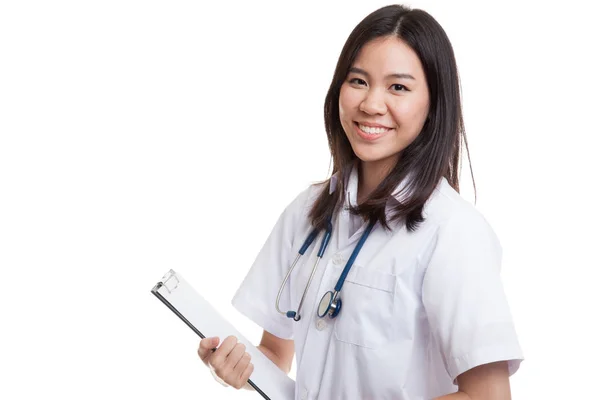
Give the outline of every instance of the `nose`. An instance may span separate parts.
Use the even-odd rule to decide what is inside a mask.
[[[387,107],[384,100],[384,95],[375,89],[371,89],[366,93],[365,97],[359,106],[359,110],[366,113],[370,115],[383,115],[387,112]]]

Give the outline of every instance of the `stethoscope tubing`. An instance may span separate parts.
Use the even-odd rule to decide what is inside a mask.
[[[276,310],[281,314],[298,321],[301,319],[301,310],[318,266],[324,254],[330,240],[332,231],[332,224],[330,218],[322,239],[320,248],[310,276],[301,298],[297,311],[290,311],[284,312],[279,307],[280,299],[286,284],[299,259],[306,251],[319,234],[318,230],[314,229],[308,236],[301,247],[294,261],[288,271],[280,287],[276,301]],[[332,294],[327,309],[324,313],[318,312],[320,318],[329,313],[332,318],[338,314],[341,307],[341,299],[337,299],[348,274],[367,238],[375,225],[376,221],[371,221],[361,236],[350,257],[347,262],[345,267],[336,284],[334,291],[326,293],[321,302],[323,302],[328,293]]]
[[[318,230],[314,229],[308,236],[301,247],[292,265],[288,271],[280,288],[276,301],[276,309],[280,314],[285,315],[289,318],[294,318],[295,321],[299,321],[301,317],[300,312],[310,285],[317,269],[319,263],[323,256],[331,238],[332,226],[331,219],[330,219],[324,234],[319,251],[308,282],[306,286],[299,304],[297,312],[291,311],[285,312],[279,309],[279,305],[281,296],[287,282],[299,259],[306,251],[319,234]]]
[[[375,221],[371,221],[361,236],[350,257],[347,262],[345,267],[336,284],[334,290],[338,293],[340,292],[348,274],[356,259],[367,238],[375,225]]]

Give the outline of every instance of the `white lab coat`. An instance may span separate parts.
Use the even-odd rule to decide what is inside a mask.
[[[233,299],[233,305],[265,330],[281,338],[294,340],[297,366],[296,399],[378,399],[410,400],[429,399],[456,391],[456,376],[472,368],[493,361],[508,360],[511,375],[517,370],[523,358],[500,277],[501,247],[494,232],[479,212],[442,179],[424,208],[426,220],[411,234],[399,224],[390,232],[376,224],[355,261],[340,294],[343,304],[340,314],[334,319],[317,317],[317,306],[323,294],[333,289],[366,224],[354,224],[359,230],[351,229],[357,218],[343,210],[334,221],[332,238],[308,291],[299,323],[276,312],[275,301],[281,284],[300,247],[311,229],[307,215],[322,186],[314,185],[305,190],[285,209]],[[298,263],[282,295],[280,305],[282,310],[296,310],[312,269],[321,240],[320,235]],[[348,182],[346,204],[356,204],[357,174],[355,168]]]

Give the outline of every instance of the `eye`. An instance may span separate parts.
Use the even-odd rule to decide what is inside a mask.
[[[399,84],[393,84],[391,87],[393,91],[399,91],[397,92],[404,91],[409,91],[407,87],[403,85]]]
[[[366,83],[363,79],[357,78],[353,78],[349,80],[349,83],[352,84],[362,85],[366,85]]]

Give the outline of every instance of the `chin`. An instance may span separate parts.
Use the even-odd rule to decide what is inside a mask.
[[[378,152],[368,151],[363,151],[363,149],[358,149],[358,152],[357,150],[353,151],[360,161],[365,162],[374,162],[379,161],[388,157],[388,155],[382,154]]]

